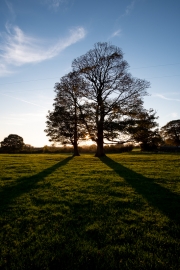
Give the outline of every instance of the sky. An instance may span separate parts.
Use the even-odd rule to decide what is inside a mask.
[[[25,143],[37,147],[51,144],[44,130],[46,126],[46,115],[53,110],[53,101],[55,97],[54,86],[62,77],[71,71],[71,65],[73,60],[89,51],[98,42],[107,42],[122,49],[125,59],[129,65],[129,72],[135,77],[149,81],[151,86],[148,90],[149,96],[144,98],[144,105],[145,109],[154,108],[158,117],[159,128],[172,120],[180,119],[180,0],[93,0],[89,1],[79,0],[0,0],[0,142],[10,134],[16,134],[22,137]]]

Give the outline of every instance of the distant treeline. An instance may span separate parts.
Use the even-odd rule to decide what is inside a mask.
[[[73,153],[73,146],[65,146],[59,147],[49,146],[45,146],[42,148],[34,148],[34,151],[40,153]],[[125,146],[121,145],[112,145],[110,146],[108,145],[104,147],[106,153],[119,153],[132,151],[134,145],[130,144]],[[96,149],[96,145],[94,143],[93,145],[81,146],[78,147],[80,153],[95,153]]]
[[[41,153],[73,153],[73,146],[60,146],[62,147],[48,146],[46,144],[46,146],[39,148],[30,146],[26,147],[25,147],[20,151],[17,152],[20,153],[25,154],[34,153],[34,154]],[[133,144],[129,144],[127,145],[108,145],[104,146],[104,149],[106,153],[120,153],[132,151],[134,147]],[[92,145],[87,145],[79,146],[78,148],[80,153],[95,153],[96,151],[96,145],[94,144]],[[0,149],[0,153],[5,153],[3,150],[2,152],[0,147]]]
[[[24,145],[26,146],[21,150],[13,153],[27,154],[31,154],[50,153],[68,153],[72,154],[73,152],[73,146],[59,146],[61,147],[49,146],[45,145],[44,147],[35,147],[28,145],[29,146]],[[129,152],[133,150],[135,148],[139,148],[139,150],[144,151],[139,147],[141,146],[135,146],[132,144],[128,144],[124,145],[120,144],[115,144],[117,145],[105,145],[104,147],[105,153],[118,153]],[[152,152],[180,152],[180,147],[173,146],[167,145],[163,145],[165,146],[160,146],[156,149],[151,149],[145,151]],[[79,153],[95,153],[96,149],[96,145],[94,144],[92,145],[86,145],[80,146],[78,147],[79,151]],[[2,151],[2,150],[0,146],[0,153],[12,153],[14,152],[10,152]]]

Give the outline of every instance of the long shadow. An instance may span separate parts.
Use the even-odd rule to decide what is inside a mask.
[[[31,189],[35,188],[36,184],[40,181],[41,181],[46,177],[52,173],[59,168],[67,164],[73,157],[67,157],[67,158],[44,170],[37,174],[33,175],[29,177],[23,177],[16,180],[16,184],[15,185],[3,188],[1,192],[0,193],[0,212],[6,210],[6,209],[11,202],[16,198],[20,196],[24,193],[28,193]]]
[[[180,224],[180,196],[161,186],[154,182],[154,179],[150,178],[148,178],[127,168],[108,157],[106,156],[101,158],[100,159],[100,160],[115,171],[120,177],[124,178],[127,183],[129,184],[151,204],[149,205],[151,205],[157,209],[165,215],[170,219],[178,224]]]

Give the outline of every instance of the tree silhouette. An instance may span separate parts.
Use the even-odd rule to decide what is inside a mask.
[[[86,112],[84,115],[84,119],[90,138],[96,141],[97,147],[96,156],[100,157],[105,155],[103,146],[104,144],[104,139],[111,138],[106,136],[108,128],[108,123],[112,124],[119,120],[119,118],[127,114],[132,109],[142,104],[142,97],[147,94],[145,89],[149,87],[149,82],[134,78],[127,72],[128,66],[127,62],[123,60],[123,54],[120,48],[106,43],[96,43],[93,49],[89,51],[85,54],[74,60],[72,64],[73,70],[79,72],[82,78],[86,81],[88,86],[85,90],[85,95],[88,101],[88,105],[86,108]],[[113,139],[119,134],[114,132],[112,138]],[[105,127],[105,121],[106,123],[106,130]]]
[[[74,148],[73,156],[79,156],[78,146],[78,142],[79,138],[84,139],[87,132],[83,123],[80,112],[79,107],[79,103],[83,95],[82,96],[84,86],[85,86],[83,81],[75,72],[71,72],[61,78],[60,83],[56,83],[55,85],[56,99],[55,97],[54,109],[51,113],[49,110],[47,117],[47,127],[45,131],[50,138],[50,141],[59,142],[63,144],[72,144]]]
[[[162,136],[166,143],[177,146],[180,146],[180,119],[176,120],[174,120],[169,122],[164,126],[162,127],[160,132]]]
[[[24,144],[23,139],[23,138],[15,134],[10,134],[9,136],[4,139],[1,143],[1,148],[2,152],[7,153],[16,153],[20,151],[21,150],[22,150]]]
[[[135,140],[135,142],[141,143],[140,144],[141,150],[143,151],[156,150],[158,146],[162,141],[158,128],[158,124],[155,120],[159,118],[156,116],[156,112],[152,109],[147,110],[143,109],[135,113],[135,115],[132,115],[132,121],[130,121],[130,123],[127,127],[127,131],[131,134],[131,138]]]

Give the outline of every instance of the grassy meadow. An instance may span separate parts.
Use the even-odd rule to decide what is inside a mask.
[[[108,154],[107,157],[97,158],[90,154],[72,158],[69,154],[11,154],[0,154],[0,269],[34,269],[59,269],[63,270],[96,269],[144,269],[180,269],[180,154],[149,154],[133,151],[128,153],[116,154]]]

